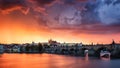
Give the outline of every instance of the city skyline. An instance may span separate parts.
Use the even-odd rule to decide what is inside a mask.
[[[107,44],[111,43],[113,39],[118,43],[120,43],[120,6],[120,1],[118,0],[0,0],[0,43],[31,43],[32,41],[37,42],[46,42],[50,39],[52,39],[62,43],[64,42],[75,43],[79,43],[81,42],[85,44],[89,44],[93,42],[94,43]]]

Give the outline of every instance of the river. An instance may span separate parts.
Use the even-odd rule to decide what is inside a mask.
[[[48,54],[42,53],[44,54],[8,54],[4,53],[6,54],[0,54],[0,68],[120,68],[120,59],[108,60],[102,60],[98,58],[88,57],[80,57],[70,56],[62,55]]]

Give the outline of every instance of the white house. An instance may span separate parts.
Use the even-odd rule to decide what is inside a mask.
[[[12,52],[19,53],[20,51],[20,46],[16,45],[12,47]]]

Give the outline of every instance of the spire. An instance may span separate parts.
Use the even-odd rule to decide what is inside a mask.
[[[114,39],[112,42],[113,46],[115,43]]]

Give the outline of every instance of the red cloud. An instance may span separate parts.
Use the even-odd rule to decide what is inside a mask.
[[[18,10],[19,10],[25,14],[29,13],[28,12],[28,8],[26,2],[27,4],[26,0],[0,0],[0,12],[3,14],[8,14],[13,11]]]

